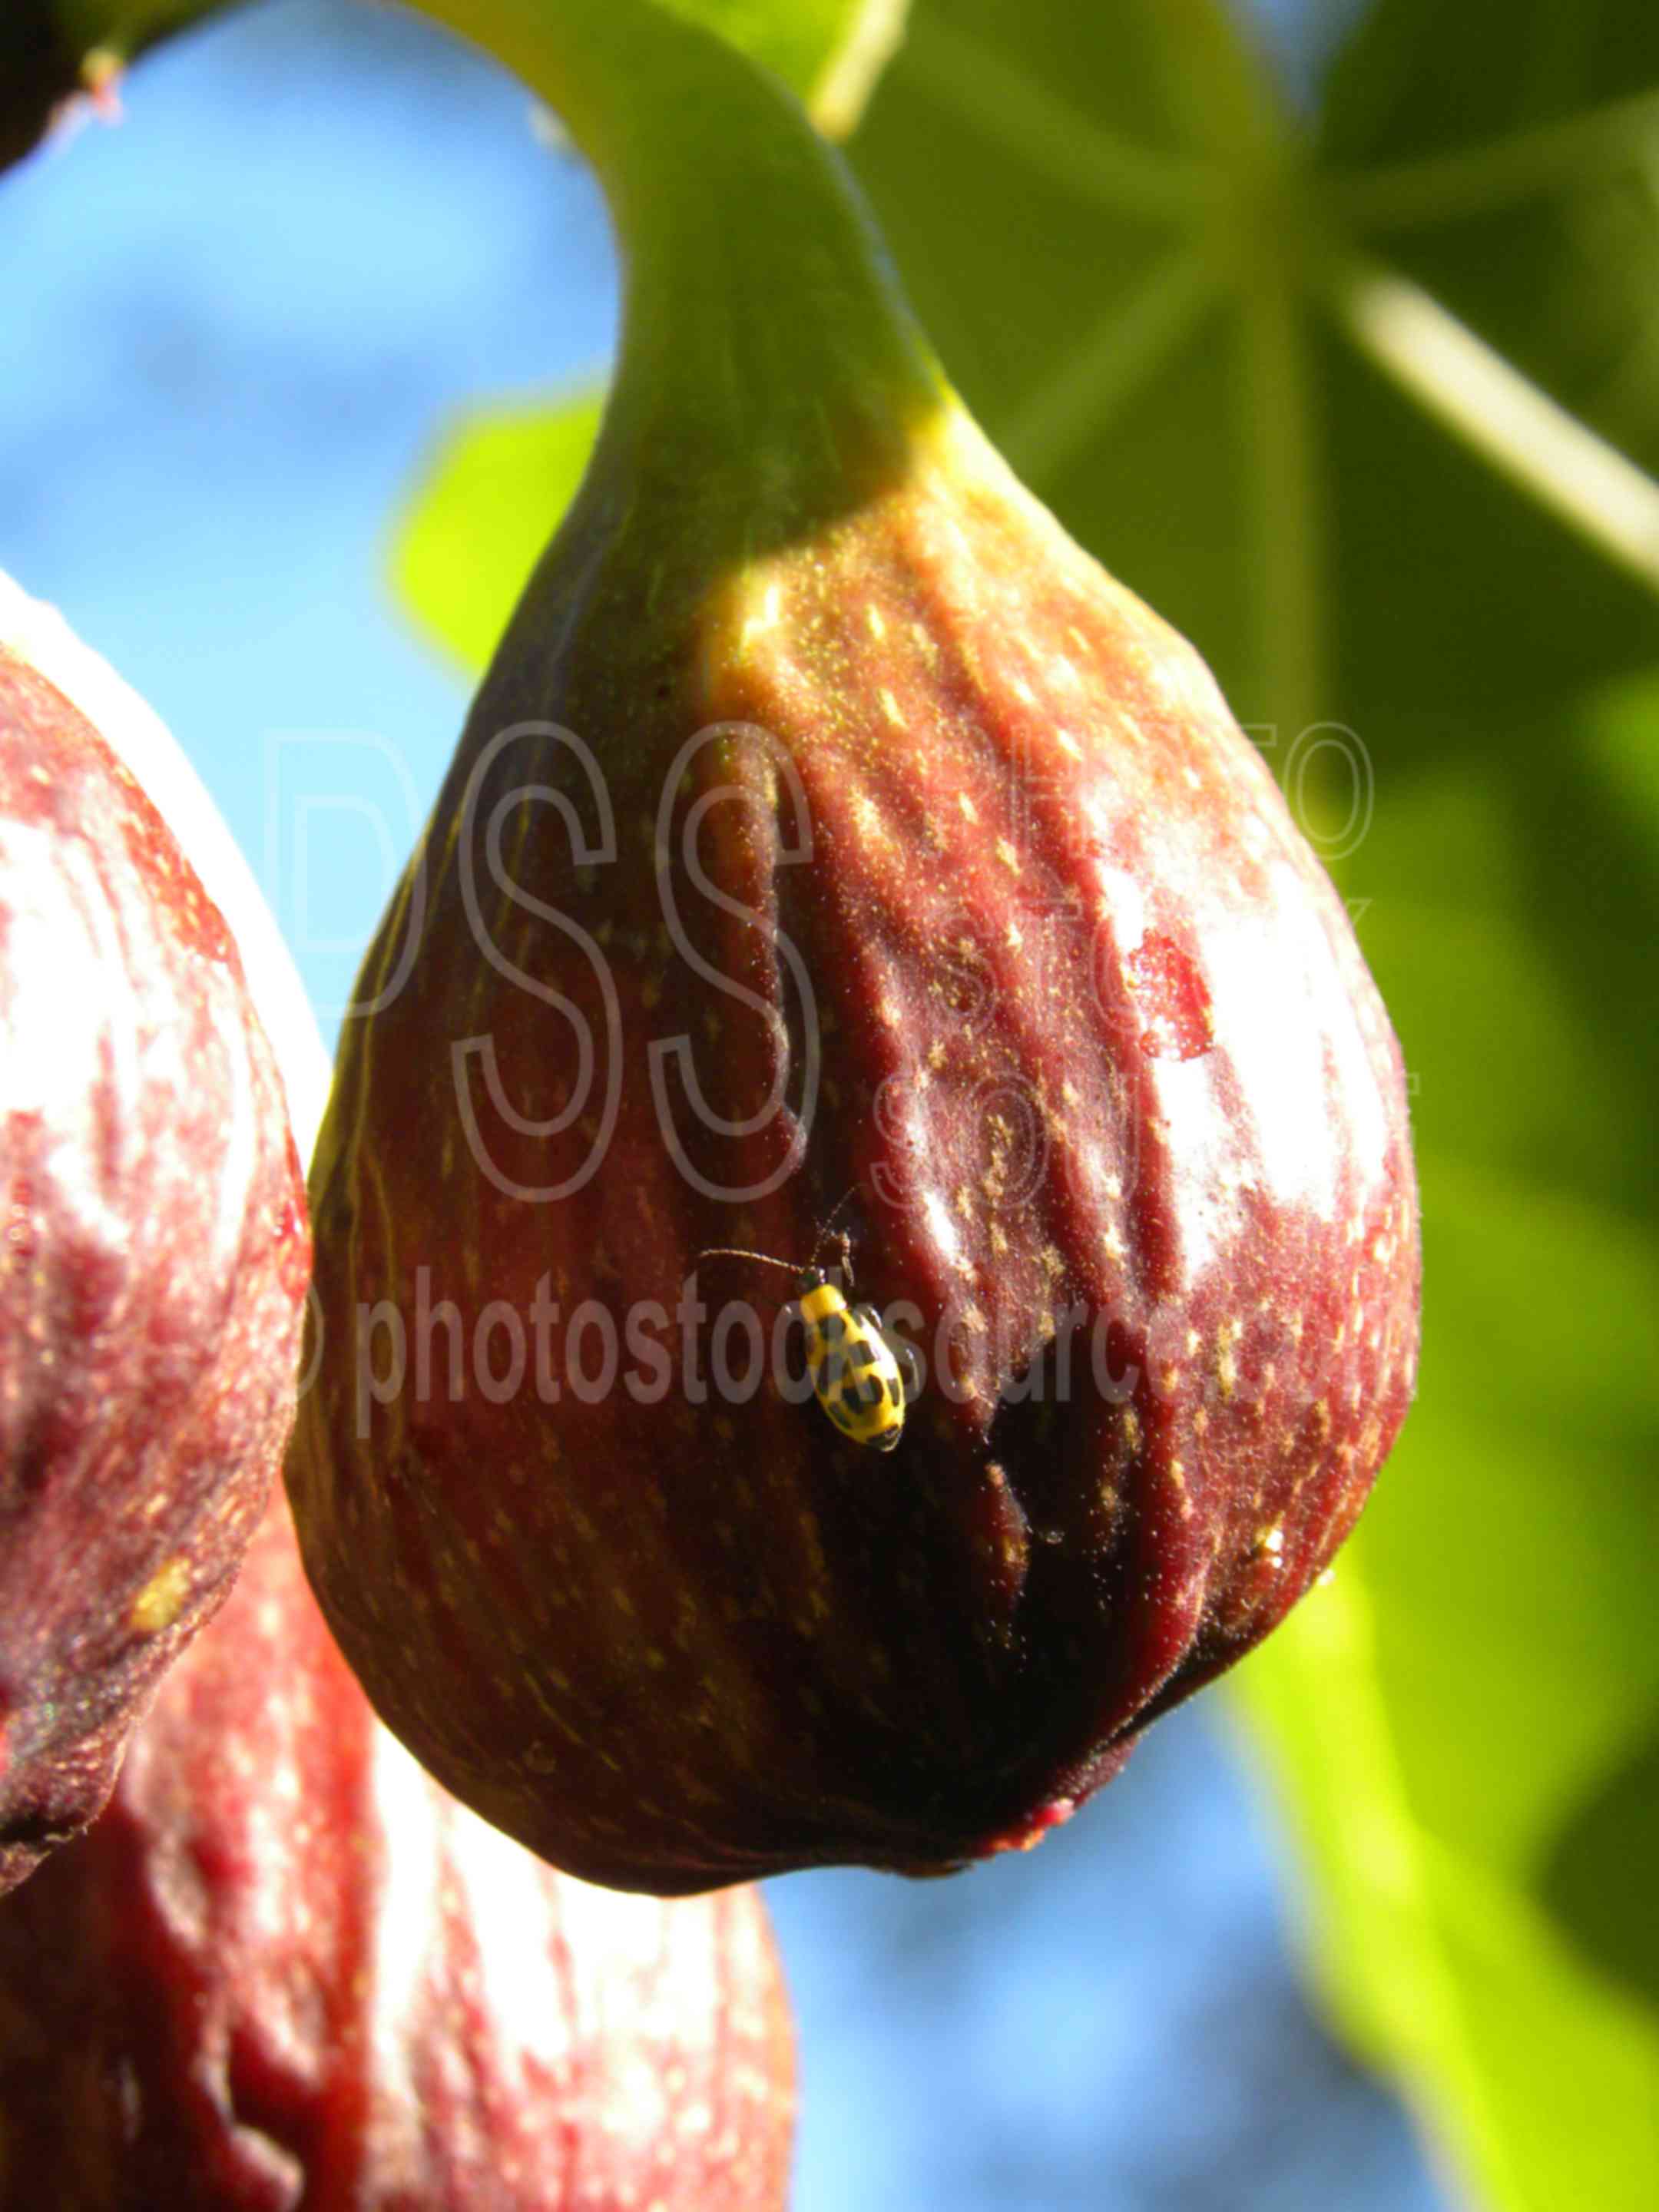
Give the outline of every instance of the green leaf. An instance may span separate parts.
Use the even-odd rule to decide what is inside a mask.
[[[1338,59],[1320,113],[1299,119],[1217,1],[923,0],[852,150],[914,300],[957,386],[1010,458],[1087,545],[1199,641],[1276,766],[1309,724],[1334,723],[1375,811],[1341,872],[1413,1072],[1425,1205],[1425,1333],[1419,1403],[1337,1575],[1240,1671],[1237,1687],[1310,1869],[1304,1902],[1322,1981],[1356,2041],[1400,2077],[1471,2184],[1498,2212],[1634,2212],[1659,2196],[1659,1942],[1650,1893],[1659,1829],[1659,1656],[1650,1584],[1659,1547],[1659,1194],[1651,1167],[1659,1054],[1659,14],[1648,0],[1377,0]],[[571,489],[586,413],[479,424],[452,445],[410,531],[402,580],[441,635],[476,665]],[[1344,811],[1346,793],[1297,793],[1315,825]]]
[[[821,129],[832,137],[844,136],[857,123],[874,82],[902,37],[908,0],[661,0],[672,11],[716,32],[778,76],[798,94]]]
[[[1520,732],[1510,775],[1468,758],[1402,780],[1355,866],[1371,892],[1361,931],[1413,1069],[1424,1208],[1425,1313],[1419,1403],[1336,1574],[1235,1677],[1236,1693],[1265,1748],[1316,1878],[1313,1915],[1322,1972],[1342,2017],[1371,2055],[1395,2066],[1494,2204],[1531,2211],[1583,2203],[1620,2212],[1650,2203],[1659,2170],[1659,1964],[1650,1890],[1659,1818],[1659,1641],[1652,1633],[1651,1565],[1659,1553],[1659,1280],[1649,1156],[1656,1055],[1651,963],[1659,823],[1659,683],[1627,686]]]
[[[1309,147],[1265,74],[1200,0],[1090,10],[1049,0],[1010,10],[988,0],[918,5],[908,40],[878,91],[854,150],[914,300],[955,382],[990,434],[1081,539],[1202,645],[1243,720],[1289,731],[1328,715],[1393,747],[1431,748],[1438,720],[1558,696],[1654,657],[1659,495],[1645,487],[1646,586],[1577,528],[1567,532],[1514,474],[1539,443],[1530,427],[1500,465],[1430,412],[1332,307],[1341,281],[1378,268],[1417,283],[1649,470],[1659,465],[1659,214],[1642,165],[1659,86],[1654,11],[1638,0],[1582,11],[1479,3],[1449,12],[1421,0],[1375,9],[1338,82],[1388,80],[1387,116],[1404,119],[1450,70],[1437,140],[1466,157],[1443,190],[1453,212],[1434,220],[1434,179],[1407,224],[1389,215],[1408,138],[1370,126],[1387,175],[1348,168],[1373,147],[1345,123],[1326,150]],[[1593,15],[1600,65],[1560,80],[1552,25]],[[1457,86],[1469,92],[1472,137],[1454,140]],[[1194,88],[1213,85],[1208,122],[1194,113]],[[1537,106],[1534,81],[1558,84],[1553,112]],[[1541,112],[1565,135],[1537,146]]]
[[[591,387],[572,392],[556,405],[489,410],[455,426],[443,441],[393,546],[392,568],[395,586],[428,635],[466,670],[477,673],[486,664],[556,521],[574,496],[598,432],[604,392]]]
[[[1361,934],[1398,1023],[1413,1077],[1425,1219],[1425,1321],[1420,1399],[1374,1500],[1334,1577],[1234,1679],[1317,1879],[1311,1910],[1322,1975],[1342,2019],[1372,2056],[1395,2067],[1494,2204],[1528,2209],[1589,2202],[1619,2212],[1650,2203],[1659,2162],[1659,1962],[1649,1893],[1659,1813],[1659,1644],[1651,1632],[1650,1564],[1659,1553],[1659,1371],[1652,1358],[1659,1295],[1647,1154],[1655,1057],[1651,964],[1659,830],[1659,683],[1627,685],[1511,731],[1511,774],[1495,775],[1476,744],[1397,780],[1354,866],[1369,894]]]

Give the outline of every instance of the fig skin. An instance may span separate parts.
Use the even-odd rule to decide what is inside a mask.
[[[544,1857],[592,1881],[669,1894],[818,1863],[936,1873],[1040,1838],[1123,1763],[1138,1729],[1249,1649],[1322,1571],[1358,1511],[1410,1399],[1416,1360],[1419,1231],[1401,1056],[1340,901],[1194,650],[1089,558],[1012,477],[951,394],[848,177],[791,100],[720,41],[659,7],[420,0],[423,12],[483,33],[566,123],[605,185],[628,271],[623,345],[599,440],[578,497],[531,581],[477,697],[427,835],[370,950],[313,1166],[318,1369],[286,1466],[304,1556],[324,1610],[381,1717],[449,1789]],[[847,1235],[857,1290],[927,1355],[927,1372],[890,1453],[846,1440],[768,1350],[796,1267],[832,1257],[826,1229]],[[748,1324],[761,1336],[757,1388],[713,1387],[718,1316],[727,1309],[727,1384],[749,1380]]]
[[[225,921],[136,778],[64,694],[15,652],[0,645],[0,1893],[22,1880],[52,1847],[86,1826],[107,1797],[127,1735],[162,1674],[222,1601],[259,1517],[292,1424],[309,1243],[303,1183],[281,1081]]]
[[[307,1590],[286,1508],[277,1500],[224,1610],[171,1672],[135,1735],[105,1814],[0,1908],[0,2212],[607,2212],[656,2203],[666,2212],[777,2212],[784,2203],[793,2117],[793,2050],[787,2007],[763,1905],[754,1891],[670,1905],[614,1896],[553,1873],[447,1798],[374,1721]]]
[[[1358,1513],[1408,1405],[1416,1362],[1419,1240],[1401,1058],[1340,902],[1194,651],[1073,544],[948,401],[824,514],[757,532],[746,557],[711,542],[697,469],[653,463],[650,431],[619,425],[522,603],[477,701],[426,841],[370,954],[313,1171],[321,1358],[287,1469],[309,1571],[337,1634],[386,1720],[449,1788],[540,1854],[592,1880],[668,1893],[821,1862],[935,1872],[1037,1839],[1121,1765],[1138,1730],[1248,1650],[1323,1571]],[[693,1273],[709,1313],[738,1301],[769,1327],[790,1287],[774,1270],[702,1253],[734,1245],[799,1264],[847,1193],[857,1290],[931,1352],[945,1323],[957,1383],[931,1375],[889,1456],[842,1439],[811,1401],[696,1399],[678,1304]],[[591,1333],[574,1389],[561,1328],[586,1300],[610,1316],[622,1369],[607,1390]],[[667,1388],[642,1403],[628,1328],[654,1300]]]

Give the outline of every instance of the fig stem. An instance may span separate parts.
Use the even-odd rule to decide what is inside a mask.
[[[851,175],[787,90],[720,39],[647,0],[404,0],[404,4],[489,52],[556,112],[600,178],[618,238],[626,277],[623,343],[601,442],[625,448],[634,478],[699,475],[698,499],[745,515],[757,537],[768,538],[853,502],[905,465],[915,431],[949,401],[943,373],[906,302]]]

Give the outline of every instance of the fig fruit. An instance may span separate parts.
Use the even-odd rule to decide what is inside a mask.
[[[836,161],[744,64],[653,9],[628,9],[629,45],[582,20],[538,79],[596,156],[622,223],[630,284],[622,362],[591,470],[485,677],[426,838],[371,950],[313,1170],[320,1364],[288,1464],[309,1572],[348,1655],[389,1724],[457,1794],[552,1862],[605,1883],[672,1893],[822,1861],[932,1873],[1038,1839],[1121,1764],[1139,1729],[1246,1651],[1323,1570],[1363,1504],[1413,1390],[1419,1273],[1401,1058],[1340,902],[1194,651],[1085,553],[1014,480],[944,386]],[[838,1237],[911,1379],[901,1433],[836,1425],[818,1337],[810,1368],[776,1263],[827,1275]]]
[[[761,1900],[753,1890],[668,1904],[598,1892],[546,1868],[445,1796],[374,1720],[306,1589],[287,1510],[277,1499],[225,1608],[169,1674],[133,1739],[107,1809],[0,1910],[0,2212],[49,2205],[63,2212],[280,2212],[280,2208],[351,2206],[362,2212],[613,2212],[654,2204],[679,2212],[775,2212],[783,2204],[793,2116],[793,2055],[787,2003]]]
[[[0,1892],[22,1879],[52,1846],[85,1826],[107,1796],[127,1735],[166,1668],[222,1601],[261,1512],[290,1429],[309,1248],[304,1190],[282,1084],[225,920],[134,773],[63,691],[9,643],[0,645]],[[21,594],[0,592],[0,637],[13,637]]]

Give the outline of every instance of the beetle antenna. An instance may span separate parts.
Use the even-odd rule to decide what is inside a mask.
[[[698,1263],[706,1259],[716,1257],[738,1258],[772,1267],[793,1273],[801,1273],[801,1269],[794,1263],[757,1252],[739,1248],[708,1248],[696,1255]]]
[[[856,1194],[859,1186],[856,1182],[848,1187],[830,1212],[824,1218],[818,1231],[814,1247],[814,1259],[827,1240],[836,1220]],[[839,1240],[845,1261],[850,1254],[850,1237],[842,1231]]]

